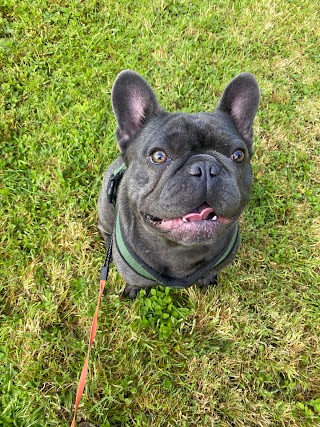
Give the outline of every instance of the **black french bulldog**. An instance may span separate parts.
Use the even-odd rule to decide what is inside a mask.
[[[112,251],[113,261],[127,283],[124,293],[134,299],[140,289],[161,284],[165,286],[184,288],[196,283],[203,286],[216,283],[217,273],[234,259],[240,243],[238,219],[249,200],[251,187],[252,126],[260,98],[258,85],[254,76],[249,73],[242,73],[235,77],[225,89],[217,106],[213,112],[204,112],[193,114],[165,112],[159,105],[152,89],[140,75],[132,71],[127,70],[120,73],[115,82],[112,93],[112,103],[118,126],[116,133],[121,156],[112,163],[105,174],[98,204],[99,220],[98,227],[108,247],[112,233],[114,242]]]

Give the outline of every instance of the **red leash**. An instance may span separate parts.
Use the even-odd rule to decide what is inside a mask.
[[[72,423],[70,427],[75,427],[76,423],[76,417],[78,409],[84,390],[86,382],[88,371],[89,358],[91,349],[96,335],[98,324],[98,315],[101,301],[103,294],[104,289],[108,274],[111,257],[112,249],[112,234],[111,237],[105,261],[101,269],[100,280],[100,288],[97,302],[97,306],[93,318],[89,338],[89,342],[88,346],[87,355],[83,366],[78,385],[75,403],[74,414]]]

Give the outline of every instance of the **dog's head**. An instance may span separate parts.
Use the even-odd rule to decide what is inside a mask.
[[[119,194],[119,203],[129,219],[141,222],[151,233],[159,233],[171,240],[182,244],[209,243],[216,241],[239,217],[249,200],[251,186],[252,126],[259,102],[259,89],[254,76],[248,73],[243,73],[234,78],[225,89],[217,106],[213,112],[190,114],[165,112],[159,105],[152,89],[140,75],[132,71],[122,71],[115,82],[112,95],[113,106],[118,125],[117,132],[118,143],[127,169]]]

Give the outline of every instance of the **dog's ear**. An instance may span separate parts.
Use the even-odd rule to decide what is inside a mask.
[[[259,88],[255,77],[249,73],[241,73],[234,78],[225,89],[218,104],[217,109],[231,116],[238,131],[247,143],[251,144],[253,135],[253,131],[252,127],[254,118],[258,107],[260,96]]]
[[[136,72],[129,70],[125,70],[120,73],[115,81],[112,92],[112,103],[114,112],[118,125],[116,133],[119,146],[122,152],[129,140],[135,137],[145,123],[160,110],[156,97],[154,93],[146,81]]]

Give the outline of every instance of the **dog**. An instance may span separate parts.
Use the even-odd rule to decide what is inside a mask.
[[[137,72],[126,70],[120,73],[115,81],[112,92],[112,103],[117,125],[116,136],[121,155],[110,166],[105,173],[98,201],[98,227],[108,248],[113,235],[112,259],[126,283],[124,294],[133,299],[141,289],[148,289],[159,284],[175,288],[185,288],[197,283],[200,287],[217,284],[217,274],[233,261],[240,245],[239,218],[250,199],[252,176],[250,161],[253,153],[253,123],[258,107],[260,96],[259,88],[255,77],[249,73],[240,73],[225,88],[214,111],[190,114],[181,112],[170,113],[161,108],[151,87]]]

